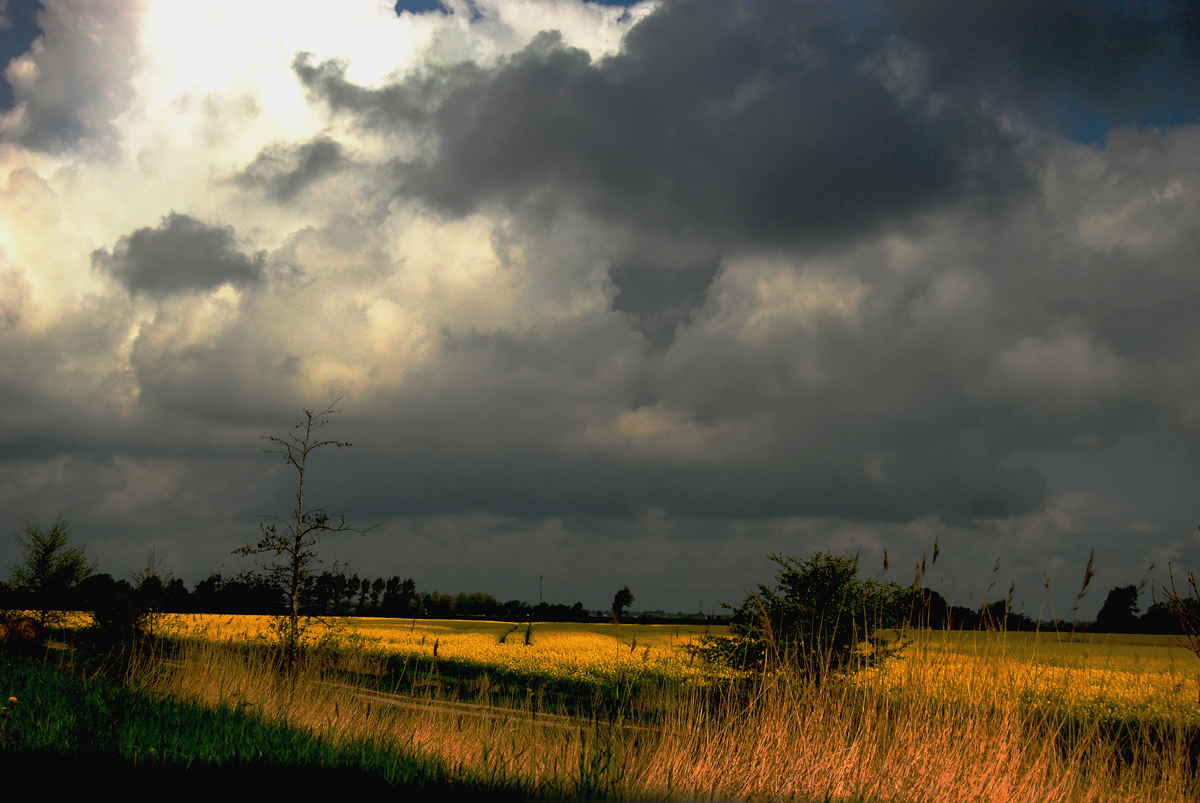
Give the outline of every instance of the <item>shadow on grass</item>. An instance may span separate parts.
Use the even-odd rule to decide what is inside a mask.
[[[44,792],[96,792],[105,782],[133,780],[148,790],[195,792],[235,791],[243,798],[247,790],[268,793],[307,793],[331,788],[419,792],[421,798],[466,792],[475,800],[526,800],[524,790],[482,782],[424,756],[401,755],[364,742],[333,743],[305,731],[265,721],[249,707],[206,708],[120,686],[100,677],[60,670],[24,655],[0,652],[0,694],[5,708],[0,714],[0,769],[6,778],[36,778]]]
[[[379,772],[347,767],[297,766],[262,760],[213,762],[209,761],[140,761],[120,756],[100,755],[45,748],[22,752],[0,751],[0,770],[9,778],[37,778],[45,794],[80,793],[94,794],[108,784],[128,784],[131,780],[144,789],[188,797],[235,793],[240,798],[257,794],[310,796],[322,790],[352,790],[355,795],[374,792],[419,793],[419,798],[450,800],[455,793],[466,793],[476,800],[499,801],[526,800],[526,796],[511,790],[485,789],[478,785],[434,778],[393,782]]]

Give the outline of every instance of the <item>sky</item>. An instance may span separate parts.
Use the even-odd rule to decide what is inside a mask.
[[[1109,588],[1146,581],[1143,610],[1157,587],[1200,565],[1200,9],[1192,2],[881,0],[651,0],[623,6],[564,0],[246,3],[229,0],[0,0],[0,508],[4,530],[63,517],[103,571],[125,577],[153,551],[186,582],[254,567],[231,551],[256,538],[262,519],[293,507],[297,474],[263,442],[337,401],[321,436],[353,445],[313,452],[305,496],[371,533],[326,536],[320,555],[363,576],[411,576],[422,590],[538,600],[603,608],[628,584],[637,610],[712,611],[775,577],[768,555],[857,554],[862,575],[908,584],[926,555],[926,584],[963,606],[1014,594],[1016,609],[1036,618],[1094,616]],[[0,532],[0,566],[20,560],[16,540]],[[1096,577],[1082,602],[1076,598],[1093,549]]]

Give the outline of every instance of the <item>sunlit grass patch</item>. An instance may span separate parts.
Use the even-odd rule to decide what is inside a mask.
[[[475,666],[482,671],[497,670],[511,675],[524,674],[541,678],[605,684],[632,676],[670,680],[696,680],[713,677],[713,671],[687,649],[706,634],[723,634],[727,628],[690,625],[626,625],[559,623],[521,623],[454,620],[405,620],[378,618],[354,618],[332,622],[332,628],[316,623],[309,635],[316,640],[330,635],[353,636],[359,645],[388,654]],[[174,632],[215,641],[253,641],[270,638],[271,618],[262,616],[198,615],[177,615],[171,620]]]
[[[705,627],[599,625],[548,623],[518,624],[495,622],[419,621],[415,623],[376,619],[355,619],[354,630],[383,652],[473,664],[482,669],[492,668],[510,674],[525,674],[546,678],[606,684],[633,675],[679,681],[709,678],[713,673],[687,649],[703,635]]]

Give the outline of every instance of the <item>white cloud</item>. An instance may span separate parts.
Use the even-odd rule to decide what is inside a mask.
[[[566,444],[568,449],[593,450],[625,460],[676,465],[718,464],[733,460],[753,459],[764,455],[770,439],[770,426],[767,420],[728,421],[710,425],[695,421],[687,411],[657,406],[622,411],[609,421],[591,420],[581,437],[571,437]]]
[[[1129,389],[1138,378],[1133,366],[1116,355],[1107,344],[1099,342],[1090,334],[1078,316],[1071,316],[1067,320],[1053,326],[1045,335],[1025,337],[996,355],[993,367],[981,384],[979,392],[988,396],[1004,398],[1037,405],[1075,407],[1116,395]]]

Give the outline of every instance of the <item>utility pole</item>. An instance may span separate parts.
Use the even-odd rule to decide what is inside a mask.
[[[543,604],[542,586],[542,582],[543,576],[539,574],[539,605]]]

